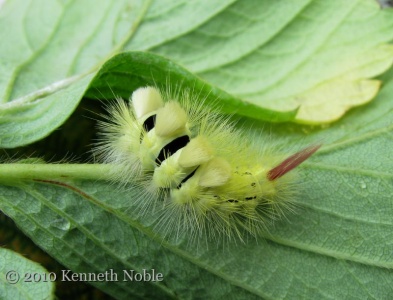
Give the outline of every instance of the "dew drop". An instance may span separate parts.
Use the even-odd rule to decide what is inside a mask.
[[[70,221],[67,220],[63,218],[61,218],[54,220],[51,224],[51,226],[62,230],[67,231],[70,229],[71,225]]]

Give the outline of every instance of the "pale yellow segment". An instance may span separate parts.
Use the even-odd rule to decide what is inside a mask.
[[[201,199],[200,188],[198,184],[198,181],[193,178],[192,178],[180,189],[172,189],[171,192],[171,203],[172,203],[176,206],[181,207],[186,204],[193,204]]]
[[[197,136],[196,138],[192,139],[182,151],[179,160],[179,165],[185,168],[200,165],[209,161],[213,156],[213,150],[210,144],[206,138],[202,136]]]
[[[171,101],[171,102],[166,103],[164,107],[159,109],[157,112],[155,130],[156,128],[156,134],[161,137],[172,136],[176,135],[180,131],[184,130],[187,122],[187,115],[183,108],[182,108],[178,102]]]
[[[182,149],[181,149],[175,153],[175,154],[163,161],[160,167],[155,168],[153,177],[153,181],[156,187],[161,188],[176,188],[177,186],[186,175],[185,170],[179,166],[177,162]]]
[[[164,102],[160,93],[156,88],[152,87],[143,87],[134,91],[131,97],[132,103],[134,110],[136,118],[139,119],[148,114],[159,109],[164,106]]]
[[[232,170],[230,165],[225,159],[219,158],[214,158],[210,161],[204,165],[200,172],[199,185],[205,187],[211,187],[220,186],[226,183],[230,179]]]

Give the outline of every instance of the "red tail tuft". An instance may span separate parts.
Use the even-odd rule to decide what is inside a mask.
[[[313,145],[315,146],[310,146],[292,155],[286,159],[277,166],[270,170],[267,174],[267,176],[268,180],[272,181],[276,179],[281,177],[302,163],[317,151],[321,146],[322,145]]]

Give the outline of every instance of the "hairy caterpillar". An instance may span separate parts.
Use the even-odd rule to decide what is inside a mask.
[[[164,229],[165,234],[176,235],[185,231],[195,238],[206,232],[211,236],[224,235],[229,237],[236,236],[242,239],[245,232],[254,236],[266,229],[267,224],[283,215],[286,210],[290,210],[293,196],[294,176],[293,172],[288,173],[317,151],[319,145],[309,147],[287,158],[277,153],[276,149],[267,145],[256,145],[235,128],[229,119],[218,114],[205,110],[195,102],[190,92],[178,93],[176,101],[169,92],[163,93],[152,87],[142,87],[133,92],[129,104],[120,98],[113,106],[108,107],[109,115],[99,125],[101,133],[96,152],[102,161],[113,166],[113,179],[124,183],[133,182],[143,187],[145,193],[136,198],[139,206],[144,213],[159,208],[158,226]]]

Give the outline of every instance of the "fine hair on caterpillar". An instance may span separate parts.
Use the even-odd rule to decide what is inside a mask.
[[[277,151],[277,147],[268,144],[259,145],[242,131],[236,129],[229,118],[203,108],[197,95],[186,89],[172,93],[168,91],[161,92],[156,88],[148,86],[134,90],[129,102],[119,99],[108,107],[108,114],[103,121],[99,122],[100,138],[95,148],[95,152],[100,161],[112,165],[112,177],[114,181],[125,184],[132,183],[142,188],[143,194],[130,195],[130,201],[134,201],[142,214],[153,213],[157,215],[156,228],[166,236],[180,237],[187,234],[193,239],[203,238],[207,234],[211,239],[223,236],[231,239],[236,237],[243,241],[246,234],[256,236],[267,231],[270,223],[292,210],[292,203],[296,189],[296,167],[318,150],[319,145],[312,146],[291,155],[284,155]]]

